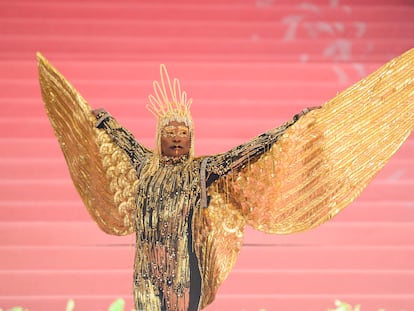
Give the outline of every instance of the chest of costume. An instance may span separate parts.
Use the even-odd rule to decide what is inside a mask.
[[[176,165],[161,165],[155,173],[150,176],[144,176],[140,181],[136,197],[136,225],[137,233],[140,232],[142,241],[149,239],[162,242],[167,238],[171,238],[173,234],[177,238],[187,233],[190,214],[192,209],[198,205],[200,194],[199,170],[197,166],[193,164],[180,164]]]

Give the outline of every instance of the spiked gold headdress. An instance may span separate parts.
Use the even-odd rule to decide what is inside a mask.
[[[157,117],[157,129],[156,146],[154,152],[154,158],[159,158],[161,155],[161,135],[162,129],[172,121],[182,122],[189,128],[191,137],[191,147],[189,153],[189,159],[191,160],[194,156],[194,128],[190,110],[192,99],[187,97],[186,91],[181,91],[180,83],[179,80],[175,78],[172,83],[170,79],[165,64],[160,64],[160,82],[156,81],[153,81],[154,95],[149,95],[149,104],[146,106],[149,111]]]
[[[179,80],[175,78],[171,84],[171,82],[165,65],[161,63],[160,69],[161,82],[153,81],[154,95],[149,95],[149,103],[146,108],[155,115],[161,123],[162,127],[172,121],[177,121],[186,123],[187,126],[190,126],[189,122],[193,123],[190,112],[190,108],[192,101],[191,97],[188,99],[185,90],[182,93]]]

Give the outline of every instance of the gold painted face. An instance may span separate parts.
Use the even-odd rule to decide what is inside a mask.
[[[163,128],[161,132],[161,151],[163,156],[172,157],[179,157],[184,155],[188,155],[190,150],[191,144],[191,136],[190,129],[182,122],[172,121]]]
[[[162,136],[171,138],[175,136],[177,136],[183,138],[188,137],[189,135],[189,131],[188,127],[184,125],[185,126],[179,125],[181,126],[168,125],[162,129]]]

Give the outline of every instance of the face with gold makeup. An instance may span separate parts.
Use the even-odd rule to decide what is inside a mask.
[[[191,144],[191,137],[190,130],[186,124],[182,122],[172,121],[162,128],[161,135],[161,151],[163,156],[172,157],[178,157],[186,155],[189,155]]]

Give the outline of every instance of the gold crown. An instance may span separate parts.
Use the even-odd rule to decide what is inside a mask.
[[[154,95],[148,95],[149,102],[146,106],[148,110],[158,118],[159,122],[165,125],[166,124],[171,121],[178,121],[183,122],[190,126],[188,123],[192,123],[191,119],[190,108],[192,102],[192,98],[187,98],[187,95],[185,91],[181,91],[180,83],[178,79],[174,79],[172,84],[165,65],[161,63],[160,69],[161,82],[153,81]]]

